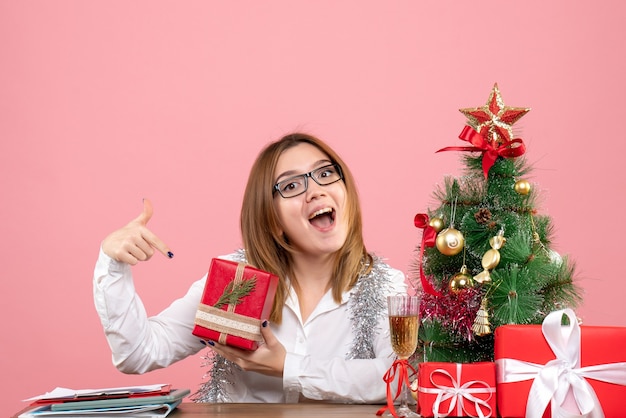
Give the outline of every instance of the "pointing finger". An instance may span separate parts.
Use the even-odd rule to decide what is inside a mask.
[[[172,258],[174,254],[170,250],[168,246],[159,238],[156,235],[146,228],[145,228],[142,233],[143,238],[153,247],[167,257]],[[153,214],[153,208],[152,203],[150,199],[144,198],[143,201],[143,211],[134,221],[145,227],[151,218]]]
[[[174,254],[170,250],[168,246],[157,236],[149,230],[150,229],[145,228],[142,233],[143,238],[154,248],[160,252],[164,255],[169,258],[173,258]]]

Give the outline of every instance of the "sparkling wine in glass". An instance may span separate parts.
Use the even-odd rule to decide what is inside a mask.
[[[407,360],[415,351],[417,347],[417,340],[419,325],[419,315],[420,297],[407,295],[395,295],[387,297],[391,344],[394,351],[400,360]],[[420,417],[417,413],[410,409],[407,403],[407,388],[405,383],[403,383],[399,407],[395,408],[398,416],[399,417],[411,418]]]

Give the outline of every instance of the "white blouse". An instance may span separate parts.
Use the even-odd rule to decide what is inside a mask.
[[[232,368],[234,385],[227,386],[228,395],[233,402],[297,402],[302,398],[331,402],[384,403],[386,399],[386,385],[382,378],[395,359],[389,340],[389,326],[386,314],[380,318],[371,337],[375,359],[346,359],[355,336],[348,308],[351,291],[345,292],[341,304],[335,303],[330,292],[326,293],[306,322],[302,322],[297,296],[292,288],[283,310],[283,319],[280,325],[270,323],[271,330],[287,350],[283,378],[273,377],[254,372],[245,372],[236,367]],[[94,273],[94,302],[112,352],[112,363],[121,371],[127,373],[142,373],[167,366],[188,356],[195,354],[205,347],[197,336],[192,335],[195,315],[203,292],[207,275],[192,284],[186,295],[178,299],[156,316],[148,317],[142,302],[134,287],[130,265],[115,261],[100,250]],[[406,292],[405,276],[401,271],[387,267],[390,284],[387,294]],[[221,258],[234,260],[236,255],[232,254]],[[199,377],[204,373],[198,369]]]

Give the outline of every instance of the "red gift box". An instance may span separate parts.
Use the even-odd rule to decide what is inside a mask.
[[[562,413],[598,417],[604,416],[609,417],[625,416],[623,402],[626,396],[626,327],[579,326],[573,310],[567,309],[550,313],[541,325],[505,325],[495,329],[495,356],[497,372],[497,401],[499,414],[504,417],[548,417]],[[564,313],[569,319],[569,325],[561,325]]]
[[[269,318],[278,282],[277,276],[243,263],[214,258],[211,263],[202,298],[196,312],[195,325],[192,334],[207,340],[215,341],[232,346],[254,351],[263,340],[261,333],[261,319]]]
[[[465,363],[467,364],[442,362],[425,362],[419,364],[417,402],[418,400],[418,413],[425,417],[463,417],[467,416],[474,417],[496,417],[496,374],[495,363],[491,362]]]

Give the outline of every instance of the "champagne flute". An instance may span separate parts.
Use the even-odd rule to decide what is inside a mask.
[[[417,347],[417,340],[419,324],[419,316],[420,296],[414,296],[404,294],[388,296],[387,298],[391,343],[393,351],[397,354],[399,360],[407,360],[415,351]],[[404,381],[401,385],[400,404],[396,409],[398,417],[413,418],[420,417],[420,415],[410,409],[407,403],[408,398],[407,393],[408,389]]]

